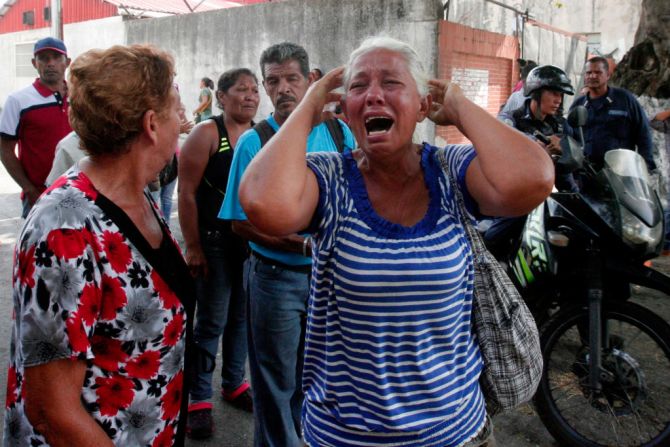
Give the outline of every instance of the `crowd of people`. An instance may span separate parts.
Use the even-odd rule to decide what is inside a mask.
[[[24,225],[16,245],[13,278],[14,313],[4,426],[5,445],[130,445],[155,446],[182,445],[185,436],[203,440],[213,435],[213,370],[221,344],[221,399],[254,415],[254,445],[286,447],[319,446],[482,446],[492,443],[492,424],[478,380],[483,364],[472,326],[473,255],[461,219],[523,216],[546,198],[556,180],[551,155],[560,154],[559,136],[573,132],[561,115],[564,95],[575,91],[561,68],[528,64],[518,90],[500,121],[465,97],[457,85],[427,77],[419,57],[409,44],[385,36],[365,39],[343,67],[326,73],[310,67],[306,49],[288,41],[269,46],[260,55],[260,81],[274,108],[269,117],[254,123],[260,101],[258,78],[251,68],[234,68],[221,74],[216,85],[203,77],[193,124],[187,117],[174,78],[174,61],[168,52],[149,45],[117,46],[84,52],[71,65],[64,42],[51,37],[35,43],[33,64],[40,76],[33,84],[9,96],[0,118],[0,159],[22,191]],[[585,66],[586,93],[572,103],[586,105],[585,152],[596,164],[612,148],[637,148],[654,170],[647,118],[630,92],[608,86],[608,61],[594,57]],[[412,140],[418,123],[428,119],[438,125],[455,125],[472,143],[439,148]],[[181,250],[168,226],[175,183],[178,187],[178,217],[185,244]],[[668,133],[670,110],[656,115],[650,126]],[[470,216],[459,216],[455,187],[463,195]],[[338,103],[336,119],[326,104]],[[244,379],[248,361],[251,382]],[[188,135],[179,149],[179,134]],[[222,111],[212,115],[213,103]]]

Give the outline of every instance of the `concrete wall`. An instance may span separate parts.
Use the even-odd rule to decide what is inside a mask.
[[[541,64],[550,64],[562,68],[567,74],[576,90],[582,85],[583,69],[584,61],[587,54],[587,41],[577,37],[569,37],[553,31],[536,26],[526,25],[522,46],[524,58],[533,60]],[[573,101],[574,96],[565,95],[565,110]]]
[[[176,58],[177,79],[187,111],[193,110],[197,103],[199,80],[206,75],[215,81],[224,70],[244,66],[261,75],[258,60],[263,49],[275,43],[288,40],[304,46],[310,56],[310,66],[328,70],[345,63],[349,54],[364,37],[381,33],[409,42],[416,48],[430,73],[436,73],[437,49],[437,24],[441,16],[441,2],[437,0],[293,0],[209,12],[149,20],[127,22],[127,43],[152,43],[170,50]],[[261,104],[258,118],[265,117],[273,108],[261,87]],[[429,124],[420,129],[418,138],[431,138],[435,131]]]
[[[665,142],[670,136],[658,131],[652,129],[651,133],[654,150],[654,158],[659,170],[661,174],[660,180],[660,188],[656,187],[665,210],[670,208],[670,153],[665,150],[666,146]],[[643,96],[637,98],[650,120],[658,113],[670,109],[670,99],[664,99],[654,98],[647,96]]]
[[[642,0],[497,0],[521,11],[528,10],[531,16],[537,20],[571,32],[580,33],[601,32],[601,52],[605,54],[617,50],[613,56],[618,62],[632,45],[639,21],[640,11]],[[518,29],[516,18],[514,13],[497,5],[489,3],[484,0],[449,0],[449,20],[473,27],[510,35]]]
[[[63,33],[69,56],[74,60],[78,55],[91,48],[105,48],[115,44],[124,44],[126,32],[122,17],[111,17],[87,22],[65,25]],[[36,70],[29,71],[31,76],[16,76],[16,56],[17,44],[32,44],[39,39],[51,35],[48,28],[0,35],[0,52],[3,56],[4,63],[0,65],[0,106],[4,104],[7,97],[10,93],[31,83],[37,76]]]
[[[125,20],[120,16],[116,16],[103,19],[66,25],[64,31],[65,42],[72,60],[87,50],[94,48],[107,48],[114,45],[126,44],[126,33]]]
[[[564,69],[576,88],[580,85],[583,65],[587,52],[587,42],[580,36],[570,36],[558,31],[560,29],[575,33],[584,30],[593,30],[597,25],[593,14],[598,12],[592,8],[599,0],[564,0],[560,1],[534,0],[498,0],[520,11],[528,10],[532,18],[550,26],[544,27],[526,23],[521,37],[521,20],[514,12],[483,0],[450,0],[448,13],[449,21],[492,32],[510,35],[520,35],[521,45],[521,57],[533,60],[541,64],[551,64]],[[611,0],[611,3],[631,3],[627,0]],[[574,98],[566,96],[566,109]],[[641,0],[630,0],[634,3]],[[554,6],[560,3],[562,7]],[[557,29],[552,31],[551,26]]]
[[[614,52],[613,56],[616,61],[620,61],[627,51],[632,47],[639,21],[642,0],[565,0],[549,2],[541,0],[534,0],[528,8],[543,8],[541,16],[537,15],[539,20],[569,31],[582,33],[601,32],[601,54],[606,54]],[[562,7],[550,6],[558,3],[562,4]]]
[[[329,69],[344,63],[349,53],[365,36],[382,33],[408,41],[419,51],[429,73],[437,74],[438,44],[438,24],[443,15],[442,0],[290,0],[216,11],[155,19],[124,21],[119,17],[65,26],[65,40],[73,57],[90,48],[103,48],[114,44],[137,43],[153,43],[172,52],[177,64],[177,78],[187,110],[193,110],[197,103],[199,79],[206,75],[216,80],[221,72],[234,67],[245,66],[259,74],[258,59],[263,49],[276,42],[291,40],[304,46],[311,55],[311,66]],[[537,20],[571,31],[590,31],[602,27],[603,51],[620,45],[623,53],[632,42],[638,19],[641,0],[500,0],[521,10],[528,9]],[[576,85],[585,52],[585,43],[547,30],[528,25],[525,29],[523,46],[524,56],[566,68]],[[513,36],[518,28],[518,20],[514,13],[484,0],[450,0],[449,20],[470,27]],[[0,50],[7,62],[0,67],[0,105],[10,92],[29,83],[33,77],[15,77],[15,43],[34,41],[48,34],[48,29],[0,35]],[[262,97],[258,119],[270,112],[272,107],[261,88]],[[421,128],[423,138],[430,138],[433,130],[429,124]]]

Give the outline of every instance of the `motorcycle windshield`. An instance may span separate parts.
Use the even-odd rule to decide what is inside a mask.
[[[617,149],[606,152],[604,159],[605,169],[609,170],[611,183],[621,204],[650,227],[656,225],[661,218],[660,211],[656,203],[654,193],[650,186],[649,176],[644,159],[636,152],[625,149]]]

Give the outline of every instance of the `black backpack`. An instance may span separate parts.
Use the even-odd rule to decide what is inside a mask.
[[[333,118],[325,121],[327,127],[332,139],[336,146],[338,152],[342,153],[344,149],[344,134],[341,125],[337,119]],[[267,120],[262,120],[252,128],[258,133],[262,148],[275,133],[275,131]]]

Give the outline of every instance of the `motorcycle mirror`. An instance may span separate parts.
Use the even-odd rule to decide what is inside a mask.
[[[576,140],[569,136],[566,135],[561,138],[560,145],[562,152],[561,157],[557,160],[556,165],[563,172],[572,172],[582,167],[584,158],[582,147]]]
[[[567,118],[568,124],[573,128],[585,126],[588,118],[588,113],[585,107],[580,105],[571,110]]]

